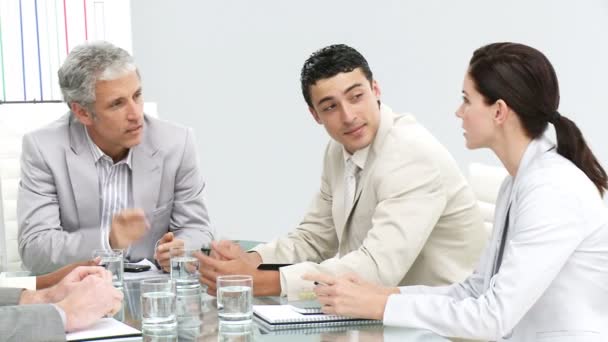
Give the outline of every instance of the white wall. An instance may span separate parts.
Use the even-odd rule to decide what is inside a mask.
[[[411,111],[448,147],[463,168],[471,161],[498,163],[489,151],[468,151],[464,148],[459,121],[452,115],[459,103],[462,78],[473,50],[486,43],[498,41],[517,41],[540,48],[554,64],[561,82],[561,112],[577,122],[600,160],[608,167],[608,141],[605,137],[608,126],[608,109],[605,104],[608,89],[608,0],[570,1],[392,1],[314,0],[300,1],[268,0],[184,1],[132,0],[133,50],[142,71],[146,100],[158,102],[160,116],[192,127],[197,135],[202,168],[208,182],[207,198],[213,223],[228,237],[266,240],[291,229],[298,223],[319,186],[320,164],[327,135],[310,117],[299,90],[299,71],[304,60],[315,50],[328,44],[342,42],[353,46],[366,56],[383,90],[383,101],[398,111]]]

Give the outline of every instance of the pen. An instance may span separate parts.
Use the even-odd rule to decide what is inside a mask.
[[[319,286],[317,285],[328,286],[327,284],[321,282],[315,281],[314,280],[314,285]]]

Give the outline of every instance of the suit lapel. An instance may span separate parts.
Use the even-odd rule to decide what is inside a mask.
[[[508,194],[503,203],[496,203],[496,207],[493,232],[492,245],[492,253],[491,264],[488,265],[484,284],[485,288],[489,288],[491,279],[494,275],[494,271],[497,266],[498,256],[503,232],[504,232],[506,220],[508,215],[512,218],[514,217],[513,212],[517,210],[518,200],[516,196],[520,181],[530,165],[542,154],[551,150],[555,147],[554,144],[544,137],[539,138],[531,141],[528,145],[522,157],[515,177],[511,177],[510,184],[506,185],[505,189],[501,189],[501,195],[503,192]],[[513,220],[510,220],[510,226],[506,237],[505,245],[510,235],[515,231],[517,227],[513,225]]]
[[[380,113],[380,121],[378,130],[370,148],[364,169],[360,173],[353,202],[346,212],[344,201],[344,171],[341,174],[341,178],[338,182],[337,193],[342,195],[338,203],[342,204],[342,219],[337,227],[341,228],[337,232],[339,236],[343,236],[347,228],[347,224],[353,211],[357,204],[363,190],[367,185],[369,179],[374,167],[376,157],[381,149],[385,139],[388,135],[392,127],[394,119],[394,115],[392,111],[389,107],[382,105]],[[344,170],[344,161],[342,162],[342,170]]]
[[[157,148],[152,144],[148,130],[148,120],[146,119],[144,123],[144,135],[142,143],[133,148],[133,153],[132,178],[134,207],[143,209],[146,214],[150,214],[156,207],[157,202],[160,189],[162,160],[161,154]]]
[[[69,126],[70,144],[70,148],[66,150],[66,162],[76,206],[80,227],[91,227],[100,225],[100,211],[99,184],[95,162],[92,155],[89,150],[88,143],[86,139],[85,127],[71,114]]]

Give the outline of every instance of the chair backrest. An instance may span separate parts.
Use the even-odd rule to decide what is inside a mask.
[[[493,223],[496,199],[501,185],[508,173],[505,168],[479,163],[471,163],[469,166],[469,182],[476,197],[484,219],[484,224],[488,232],[491,233]]]
[[[18,229],[16,209],[18,187],[20,174],[20,159],[22,139],[24,134],[41,127],[55,120],[67,112],[69,107],[64,103],[39,103],[35,104],[0,104],[0,255],[5,264],[1,268],[5,270],[14,271],[21,269],[21,261],[18,249]],[[152,116],[157,117],[157,108],[155,103],[145,103],[143,111]]]

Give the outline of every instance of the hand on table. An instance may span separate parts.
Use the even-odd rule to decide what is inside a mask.
[[[280,287],[279,271],[261,271],[256,268],[261,262],[261,258],[258,253],[245,253],[239,245],[229,241],[212,242],[212,251],[211,256],[207,256],[200,253],[195,254],[200,263],[200,282],[208,286],[208,294],[216,295],[216,284],[217,276],[222,275],[251,275],[253,278],[254,295],[259,296],[279,295],[281,290]]]
[[[66,321],[65,330],[70,332],[88,327],[99,319],[107,315],[112,316],[121,309],[123,297],[123,293],[112,286],[112,276],[110,272],[102,269],[103,271],[101,275],[93,274],[87,276],[79,282],[74,283],[66,297],[57,304],[66,314]]]
[[[56,284],[60,281],[74,269],[79,266],[98,266],[101,259],[98,257],[91,260],[73,263],[65,266],[51,273],[45,275],[37,276],[36,279],[36,289],[38,290],[47,288],[52,286]]]
[[[301,277],[305,280],[315,281],[319,283],[314,289],[317,299],[322,305],[322,312],[329,314],[334,314],[353,317],[382,320],[386,304],[389,295],[395,293],[399,293],[399,289],[382,287],[366,281],[353,274],[349,274],[337,277],[319,273],[315,274],[308,273]]]

